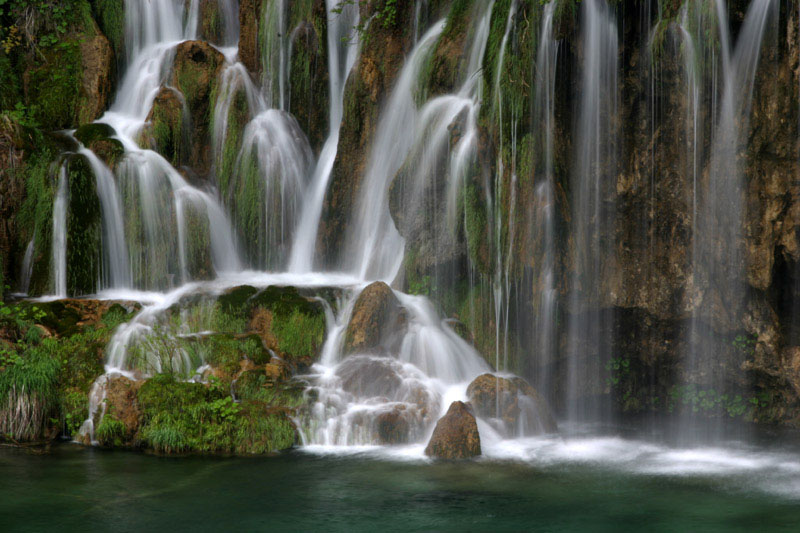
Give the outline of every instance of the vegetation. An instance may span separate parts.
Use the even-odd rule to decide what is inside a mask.
[[[93,323],[78,331],[69,317],[71,313],[54,304],[17,303],[12,305],[0,305],[0,437],[16,441],[35,441],[61,433],[74,436],[87,414],[89,389],[96,378],[103,373],[102,359],[103,350],[114,328],[130,316],[121,306],[113,306]],[[61,316],[68,317],[62,322]]]
[[[271,409],[264,401],[252,400],[235,403],[226,388],[212,382],[211,386],[194,383],[177,381],[171,376],[162,374],[149,379],[140,389],[138,398],[142,413],[140,436],[143,444],[161,453],[218,453],[261,454],[288,448],[295,444],[296,430],[282,409]]]

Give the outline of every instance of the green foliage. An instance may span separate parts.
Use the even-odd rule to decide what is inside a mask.
[[[124,41],[124,19],[125,11],[124,0],[92,0],[96,20],[102,32],[109,40],[118,59],[122,56]]]
[[[755,336],[740,334],[735,337],[731,342],[732,346],[736,349],[748,356],[752,356],[755,351],[755,347],[757,343],[757,337]]]
[[[630,375],[630,359],[619,357],[614,357],[605,364],[605,370],[610,373],[606,378],[606,384],[609,386],[617,386]]]
[[[731,418],[741,418],[747,420],[752,420],[756,408],[765,407],[769,404],[769,394],[762,393],[747,397],[740,394],[728,394],[719,392],[714,389],[707,389],[695,384],[674,387],[670,390],[667,407],[668,413],[679,407],[688,410],[692,413],[708,416],[727,416]]]
[[[159,375],[148,380],[139,390],[139,404],[142,409],[142,427],[140,432],[143,443],[162,453],[192,452],[197,453],[266,453],[291,447],[295,440],[295,428],[282,410],[270,410],[260,401],[246,401],[235,403],[223,387],[217,384],[207,387],[201,384],[175,381],[171,376]]]
[[[103,418],[95,432],[95,437],[102,446],[122,446],[125,437],[126,429],[125,425],[111,414],[107,413]]]
[[[273,333],[277,338],[280,351],[286,354],[290,354],[295,357],[306,357],[313,358],[324,342],[325,330],[325,318],[321,313],[309,314],[294,308],[290,313],[275,313],[272,325]]]

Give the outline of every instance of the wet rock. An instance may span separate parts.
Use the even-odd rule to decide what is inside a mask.
[[[470,403],[479,417],[486,419],[501,419],[508,435],[552,433],[557,431],[557,426],[551,413],[545,401],[532,386],[520,377],[505,378],[486,373],[478,377],[468,386],[467,393]]]
[[[374,282],[365,288],[359,296],[355,304],[352,317],[345,333],[344,353],[360,353],[395,354],[399,349],[405,329],[407,319],[404,310],[389,286],[382,282]]]
[[[402,384],[402,380],[395,367],[394,361],[390,359],[362,356],[353,356],[344,361],[337,370],[337,374],[342,381],[342,389],[359,398],[382,397],[393,399],[397,399],[397,394]]]
[[[103,123],[86,124],[78,128],[73,135],[79,141],[86,147],[96,154],[107,166],[113,170],[124,154],[124,148],[121,142],[113,137],[116,136],[116,132],[110,125]]]
[[[208,173],[211,162],[211,154],[209,126],[214,104],[212,97],[215,93],[219,74],[224,63],[223,55],[205,41],[185,41],[177,46],[175,54],[172,83],[183,95],[190,116],[191,150],[189,161],[192,170],[202,177]]]
[[[394,84],[413,39],[413,32],[407,30],[414,25],[414,2],[398,2],[392,20],[368,25],[361,39],[369,44],[362,47],[358,61],[347,80],[344,98],[344,113],[336,158],[327,195],[317,244],[326,259],[334,264],[350,251],[345,246],[346,227],[359,194],[367,161],[380,116],[381,107]],[[384,4],[376,2],[359,2],[361,21],[371,20],[380,14]]]
[[[381,444],[400,444],[408,442],[410,427],[408,422],[404,416],[403,411],[397,408],[379,414],[375,419],[377,437]]]
[[[261,66],[259,57],[258,42],[259,23],[261,16],[263,0],[241,0],[239,4],[239,23],[240,27],[239,46],[239,59],[249,71],[258,77],[261,71]]]
[[[97,428],[94,437],[104,446],[116,446],[131,445],[139,428],[140,412],[137,393],[142,384],[142,381],[135,381],[120,375],[109,377],[106,386],[106,408],[104,417]]]
[[[481,455],[480,439],[476,419],[468,405],[459,401],[452,403],[445,416],[440,419],[437,423],[432,436],[425,450],[427,456],[444,459],[460,459],[473,457]]]
[[[140,143],[149,148],[159,153],[177,167],[189,161],[191,150],[189,144],[188,123],[190,116],[184,116],[184,100],[182,95],[174,89],[162,87],[157,94],[147,118],[147,125],[142,134]]]
[[[91,122],[102,115],[108,105],[112,89],[112,82],[115,67],[114,54],[108,39],[95,28],[96,33],[93,37],[84,39],[80,44],[82,72],[81,77],[81,103],[78,110],[78,123],[83,124]]]

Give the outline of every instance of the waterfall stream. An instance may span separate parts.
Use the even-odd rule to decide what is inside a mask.
[[[330,258],[318,254],[335,164],[349,139],[350,90],[360,79],[377,77],[367,46],[384,46],[364,39],[372,23],[391,27],[389,8],[362,19],[373,6],[330,0],[312,8],[316,23],[323,25],[327,70],[318,81],[328,86],[327,124],[316,132],[305,123],[293,61],[312,53],[297,44],[304,31],[322,40],[321,29],[295,21],[290,0],[257,3],[256,68],[246,59],[237,0],[219,0],[217,37],[204,36],[201,0],[125,1],[125,55],[114,100],[96,123],[110,126],[123,151],[113,162],[75,132],[49,179],[53,191],[51,243],[27,236],[16,290],[28,294],[38,261],[49,271],[46,299],[83,297],[69,273],[73,225],[70,160],[83,157],[91,170],[100,219],[96,298],[141,303],[135,317],[116,329],[105,351],[105,374],[93,384],[83,435],[91,441],[105,410],[106,387],[112,378],[147,379],[171,366],[183,380],[209,381],[209,363],[202,353],[176,347],[167,359],[157,358],[149,345],[156,336],[182,340],[227,333],[203,328],[187,319],[198,300],[210,306],[237,287],[293,286],[309,293],[335,290],[336,297],[313,295],[325,308],[327,327],[320,358],[296,377],[305,385],[304,403],[293,420],[307,448],[326,451],[383,444],[374,429],[385,420],[401,420],[409,429],[404,453],[417,457],[452,402],[469,400],[468,385],[485,372],[513,380],[513,371],[528,377],[571,429],[585,422],[610,422],[608,398],[627,347],[615,337],[624,326],[618,319],[645,304],[619,295],[630,280],[617,275],[631,236],[620,231],[619,213],[635,203],[629,167],[646,167],[650,195],[644,210],[659,218],[656,192],[661,170],[652,146],[647,161],[626,161],[625,144],[643,128],[655,139],[659,94],[654,50],[645,59],[625,57],[627,15],[611,0],[585,0],[578,6],[555,0],[535,8],[522,1],[479,0],[447,9],[421,1],[407,11],[408,31],[392,34],[404,54],[385,86],[369,88],[385,96],[359,126],[371,131],[357,175],[350,180],[352,200],[334,215],[344,221],[333,271],[319,271]],[[664,27],[674,34],[680,97],[687,107],[679,120],[679,172],[691,183],[686,292],[679,362],[672,366],[682,387],[702,383],[724,394],[729,386],[711,355],[723,334],[740,332],[747,299],[747,252],[744,247],[749,124],[762,45],[779,8],[775,0],[753,0],[740,26],[729,21],[727,3],[715,0],[712,11],[689,0],[666,21],[642,7],[639,24],[647,28],[646,46],[654,46]],[[346,335],[360,296],[374,282],[388,283],[404,318],[394,350],[347,350]],[[496,456],[510,455],[532,435],[548,432],[536,405],[521,407],[525,421],[511,433],[498,406],[494,416],[477,416],[481,437]],[[178,76],[181,53],[193,46],[213,64],[208,101],[197,107]],[[181,120],[175,157],[156,151],[154,109],[169,96]],[[198,132],[208,136],[207,152],[186,156]],[[650,264],[640,273],[643,285],[656,277]],[[647,68],[647,88],[631,72]],[[639,101],[629,95],[638,88],[646,95]],[[436,68],[453,68],[446,80]],[[648,232],[650,256],[657,239]],[[511,103],[513,89],[526,94]]]

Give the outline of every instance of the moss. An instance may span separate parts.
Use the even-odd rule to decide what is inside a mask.
[[[93,0],[92,5],[96,20],[102,32],[108,39],[113,49],[118,61],[122,58],[124,47],[125,21],[125,11],[124,0]]]
[[[58,150],[48,143],[44,142],[26,158],[23,172],[26,186],[26,195],[16,219],[16,226],[19,230],[18,240],[23,243],[34,239],[35,243],[33,271],[29,291],[31,295],[43,294],[51,290],[50,281],[50,250],[52,235],[52,213],[54,196],[56,187],[54,177],[57,171]]]
[[[473,181],[464,185],[461,195],[461,203],[464,214],[465,224],[464,230],[467,242],[468,254],[471,261],[481,273],[488,273],[491,268],[491,262],[489,257],[488,224],[486,210],[480,189]]]
[[[69,295],[93,294],[97,289],[97,282],[100,277],[101,230],[101,211],[96,189],[96,180],[88,160],[81,155],[70,158],[68,165],[69,200],[67,214],[67,291]]]
[[[34,118],[46,129],[65,129],[74,125],[78,110],[82,71],[80,48],[78,42],[62,42],[49,49],[44,55],[44,59],[37,60],[28,71],[27,94],[27,103],[34,111]]]

